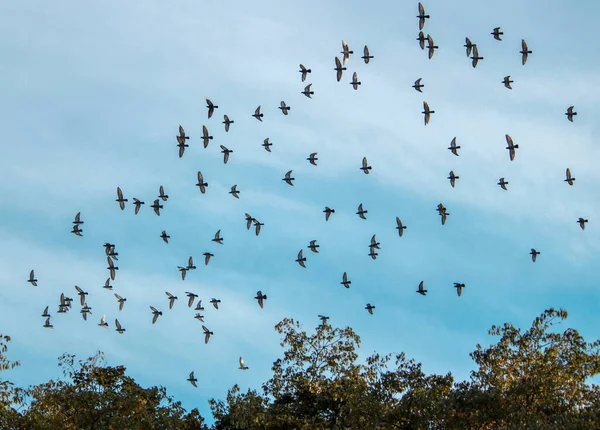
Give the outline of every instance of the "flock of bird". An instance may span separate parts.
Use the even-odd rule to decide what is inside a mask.
[[[422,50],[427,48],[429,60],[433,58],[435,51],[438,47],[430,34],[425,35],[422,31],[430,15],[426,14],[422,3],[418,3],[418,19],[419,33],[417,39]],[[104,243],[107,262],[108,277],[102,288],[112,291],[111,281],[115,281],[116,273],[119,269],[115,264],[118,259],[115,244]],[[351,55],[354,54],[346,42],[342,41],[341,59],[336,56],[334,62],[337,82],[341,80]],[[467,55],[472,61],[472,66],[476,67],[479,61],[485,60],[479,53],[477,45],[467,37],[465,45]],[[158,217],[169,197],[161,184],[157,197],[150,206]],[[76,285],[75,289],[79,298],[82,318],[86,320],[92,309],[87,303],[86,298],[88,292]],[[185,132],[184,128],[180,125],[176,136],[179,158],[183,157],[190,138]],[[250,214],[245,213],[246,229],[254,228],[255,236],[259,235],[264,224]],[[72,307],[73,299],[61,292],[57,313],[67,313]],[[187,273],[197,269],[191,255],[186,264],[176,267],[181,275],[181,279],[185,281]],[[369,250],[368,256],[375,260],[380,249],[380,245],[374,233],[368,246]],[[514,160],[519,145],[514,143],[510,135],[505,134],[510,161]],[[81,213],[77,213],[73,222],[72,234],[83,237]],[[201,171],[197,171],[197,185],[201,194],[206,193],[208,185]],[[437,210],[441,218],[441,224],[445,225],[450,214],[444,204],[438,203]],[[424,124],[428,125],[434,112],[425,100],[423,106]],[[194,309],[195,313],[194,318],[204,323],[202,300],[199,298]],[[205,149],[214,138],[204,124],[201,137]],[[125,205],[129,200],[125,198],[120,187],[116,187],[117,202],[121,210],[125,210]],[[151,313],[151,323],[155,324],[163,313],[155,306],[148,306]],[[522,65],[526,64],[528,57],[532,52],[528,47],[526,42],[522,39]],[[259,290],[254,298],[262,310],[268,296]],[[208,119],[210,120],[219,107],[207,98]],[[220,144],[224,165],[228,162],[230,156],[234,151]],[[365,156],[359,168],[367,176],[373,170]],[[307,268],[307,260],[301,248],[295,261],[303,268]],[[364,46],[362,59],[366,65],[374,58],[368,47]],[[289,170],[281,179],[290,186],[294,186],[293,170]],[[408,226],[403,224],[400,218],[396,216],[396,228],[400,238]],[[46,319],[43,327],[52,328],[48,305],[41,316]],[[355,91],[361,84],[355,70],[349,83]],[[454,136],[448,148],[456,157],[460,148]],[[312,253],[319,254],[319,246],[316,239],[310,241],[307,247]],[[235,122],[224,114],[222,123],[226,133]],[[185,292],[188,299],[187,304],[190,309],[199,295],[192,292]],[[127,299],[114,292],[119,311],[122,311]],[[134,214],[138,214],[145,202],[133,197]],[[281,101],[278,108],[283,115],[289,115],[292,107]],[[304,83],[312,70],[300,64],[301,79]],[[179,297],[167,291],[168,306],[171,310]],[[218,245],[224,245],[224,239],[219,229],[211,241]],[[345,271],[339,284],[349,289],[352,283]],[[356,215],[365,221],[367,212],[362,203],[357,208]],[[317,166],[318,152],[313,152],[306,159],[312,166]],[[460,177],[450,170],[448,178],[453,189]],[[491,34],[496,40],[501,41],[503,33],[500,27],[495,27]],[[335,209],[326,206],[323,211],[326,222],[335,213]],[[258,121],[263,122],[264,115],[259,105],[252,116]],[[239,200],[241,191],[236,183],[228,193]],[[208,344],[210,337],[215,334],[203,324],[204,341]],[[567,167],[565,183],[573,187],[575,179]],[[424,86],[421,77],[415,81],[413,88],[422,94]],[[310,82],[301,93],[310,99],[314,92]],[[415,292],[424,296],[428,291],[421,280]],[[114,319],[115,330],[122,335],[126,330],[119,321]],[[271,153],[273,144],[266,138],[261,144],[267,152]],[[576,114],[571,105],[565,114],[568,120],[572,122]],[[497,184],[506,192],[509,182],[502,176]],[[38,286],[34,270],[31,270],[28,282],[34,286]],[[459,297],[466,285],[455,281],[454,286]],[[203,254],[204,264],[208,265],[214,254],[208,251]],[[510,75],[503,78],[502,84],[512,91]],[[159,236],[167,245],[170,237],[164,229]],[[213,297],[210,301],[215,310],[219,309],[220,300]],[[195,388],[197,380],[192,371],[187,379]],[[98,325],[104,328],[110,328],[103,314]],[[576,221],[583,230],[588,220],[581,217]],[[368,302],[364,308],[373,316],[374,305]],[[534,263],[540,252],[532,248],[530,254]],[[239,369],[248,370],[241,356],[239,362]],[[329,317],[319,314],[322,323],[326,324]]]

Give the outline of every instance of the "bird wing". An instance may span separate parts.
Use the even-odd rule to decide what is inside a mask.
[[[419,2],[418,7],[420,16],[425,15],[424,7],[423,6],[421,2]]]
[[[201,172],[199,170],[197,175],[198,181],[198,182],[201,186],[204,183],[203,176]]]
[[[505,136],[507,142],[510,147],[514,146],[513,139],[512,141],[511,135],[510,137],[507,133]]]
[[[119,319],[115,319],[115,325],[117,328],[117,330],[121,330],[121,325],[118,320]]]
[[[240,367],[245,367],[245,365],[244,361],[242,357],[240,357],[239,360]]]

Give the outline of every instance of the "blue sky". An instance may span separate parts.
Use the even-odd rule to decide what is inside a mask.
[[[599,59],[586,55],[597,36],[594,25],[600,6],[592,2],[501,2],[462,1],[460,7],[439,0],[423,3],[431,18],[424,27],[439,47],[432,60],[417,46],[417,3],[384,2],[372,10],[357,2],[235,2],[227,6],[211,2],[105,1],[101,5],[69,1],[44,2],[26,0],[0,3],[0,124],[3,134],[0,191],[3,195],[0,330],[13,338],[9,355],[23,364],[5,376],[19,385],[37,384],[59,374],[56,358],[66,351],[84,358],[102,349],[111,364],[123,364],[141,385],[163,385],[188,408],[196,407],[209,418],[208,398],[223,398],[232,384],[256,388],[271,375],[271,364],[282,352],[273,326],[285,316],[300,320],[308,330],[318,324],[317,314],[329,315],[334,326],[352,326],[362,338],[361,354],[402,352],[422,362],[425,370],[466,378],[473,367],[468,353],[493,341],[485,334],[491,325],[509,321],[526,328],[546,307],[565,307],[570,313],[568,324],[593,341],[600,323],[597,258],[600,247],[597,190],[600,185],[597,109],[600,98]],[[55,315],[61,291],[75,298],[74,284],[86,289],[93,315],[84,323],[76,306],[68,315]],[[114,291],[128,299],[122,312],[112,293],[102,289],[107,273],[103,242],[116,243],[120,261]],[[216,334],[205,346],[201,326],[185,303],[185,290],[197,293],[205,304],[205,324]],[[344,38],[354,51],[340,84],[335,80],[334,61]],[[468,35],[484,58],[474,70],[462,47]],[[170,197],[159,218],[149,208],[162,183]],[[191,137],[184,158],[178,159],[175,135],[180,123]],[[245,229],[245,211],[265,223],[259,238]],[[176,268],[193,255],[199,268],[182,281]],[[369,259],[367,244],[374,233],[382,244],[377,261]],[[519,146],[515,162],[509,162],[504,135],[508,133]],[[69,233],[73,216],[81,210],[84,238]],[[533,53],[524,67],[518,52],[523,37]],[[421,111],[425,99],[436,112],[425,128]],[[443,227],[434,208],[442,201],[451,215]],[[200,169],[210,185],[203,196],[194,185]],[[42,329],[44,306],[50,305],[54,330]],[[122,212],[114,200],[119,185],[130,202]],[[205,150],[200,141],[203,124],[215,138]],[[219,106],[212,119],[206,119],[205,97]],[[401,239],[394,230],[396,215],[409,227]],[[359,58],[366,43],[375,57],[367,66]],[[253,299],[258,289],[269,296],[262,311]],[[446,149],[454,136],[462,148],[457,158]],[[300,81],[299,62],[313,69],[304,84]],[[156,325],[151,324],[150,304],[164,312]],[[222,164],[221,143],[234,151],[227,165]],[[573,188],[562,182],[568,166],[577,180]],[[365,155],[373,169],[368,177],[358,170]],[[138,215],[133,215],[132,197],[147,202]],[[564,113],[571,104],[578,113],[574,123],[567,122]],[[294,188],[280,180],[292,168],[296,179]],[[460,177],[454,190],[445,179],[451,169]],[[165,290],[181,298],[169,312]],[[356,92],[348,85],[355,70],[362,84]],[[235,122],[226,134],[221,121],[225,112]],[[498,43],[489,33],[501,25],[505,39]],[[421,279],[430,293],[425,298],[414,293]],[[318,256],[305,248],[313,238],[321,245]],[[354,214],[360,202],[368,211],[366,222]],[[288,117],[276,109],[282,99],[292,108]],[[348,291],[339,284],[345,270],[353,284]],[[185,380],[192,369],[199,380],[196,390]],[[210,241],[218,228],[225,239],[222,247]],[[300,94],[306,84],[313,82],[313,100]],[[303,247],[307,270],[293,262]],[[423,95],[410,87],[421,76],[425,85]],[[250,116],[261,104],[265,122],[261,123]],[[337,211],[326,224],[322,210],[326,205]],[[128,331],[122,336],[113,331],[116,317]],[[36,270],[37,288],[26,283],[30,269]],[[456,297],[454,281],[467,284],[461,298]],[[304,160],[312,152],[318,152],[318,168]],[[243,355],[250,371],[237,371],[239,355]],[[234,183],[242,193],[238,201],[227,193]],[[206,268],[201,259],[206,250],[216,254]],[[502,77],[512,75],[513,91],[503,88]],[[534,265],[528,253],[532,246],[542,252]],[[164,228],[172,236],[168,246],[158,237]],[[270,154],[260,146],[267,136],[274,145]],[[502,176],[510,182],[507,192],[495,185]],[[580,216],[590,220],[584,232],[575,223]],[[208,302],[212,296],[223,300],[217,312]],[[110,332],[96,325],[106,313]],[[363,309],[367,301],[376,306],[373,317]]]

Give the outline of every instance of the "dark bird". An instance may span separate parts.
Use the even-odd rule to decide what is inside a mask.
[[[368,210],[364,210],[363,207],[362,202],[358,207],[358,212],[355,213],[358,215],[359,215],[359,217],[365,220],[366,220],[365,214],[368,213]]]
[[[424,86],[424,84],[421,84],[421,82],[422,78],[418,78],[415,82],[413,86],[412,87],[417,91],[422,93],[421,87],[422,89]]]
[[[197,388],[197,383],[196,385],[197,380],[194,376],[194,374],[193,370],[190,374],[188,379],[186,380],[188,381],[195,387]]]
[[[493,30],[493,32],[489,34],[493,35],[494,39],[500,41],[503,40],[499,37],[504,34],[504,33],[500,31],[500,27],[495,27]]]
[[[81,214],[82,213],[78,212],[75,217],[75,221],[74,219],[73,224],[78,225],[84,224],[84,222],[80,220]]]
[[[425,11],[423,6],[421,2],[419,2],[418,7],[419,15],[416,17],[419,18],[419,29],[422,30],[424,26],[425,22],[425,19],[429,19],[431,17],[430,16],[425,14]]]
[[[303,92],[300,93],[306,96],[306,97],[311,98],[311,95],[314,94],[314,91],[311,91],[311,89],[312,83],[305,87]]]
[[[575,182],[576,178],[572,177],[571,172],[569,168],[567,168],[566,171],[566,179],[563,181],[567,182],[570,186],[574,185],[574,180]]]
[[[370,248],[370,251],[368,255],[374,260],[377,258],[378,253],[376,253],[374,249],[376,248]]]
[[[425,296],[428,291],[429,290],[424,289],[424,281],[421,281],[416,292],[424,296]]]
[[[305,263],[306,259],[307,258],[303,257],[303,251],[302,249],[298,252],[297,259],[294,261],[298,262],[298,264],[304,268],[306,268]]]
[[[267,295],[263,295],[261,291],[260,290],[257,292],[257,296],[254,298],[257,300],[260,307],[263,308],[264,300],[267,300]]]
[[[511,161],[513,161],[515,157],[516,151],[514,150],[519,148],[518,144],[514,145],[512,138],[507,133],[505,136],[508,145],[505,149],[509,149],[509,156]]]
[[[339,53],[343,54],[343,65],[346,65],[349,59],[349,55],[354,53],[351,49],[350,51],[346,41],[342,40],[342,46],[343,50]]]
[[[80,229],[78,225],[74,225],[72,231],[71,229],[71,233],[75,234],[76,236],[80,236],[80,237],[84,236],[82,234],[83,230]]]
[[[208,265],[210,258],[214,256],[215,255],[209,252],[206,252],[202,254],[205,256],[205,265]]]
[[[188,140],[189,138],[189,136],[186,136],[185,132],[182,126],[180,124],[179,127],[179,135],[175,136],[183,140]]]
[[[79,286],[76,285],[74,286],[77,291],[79,296],[80,296],[80,300],[81,306],[84,306],[85,304],[85,296],[89,294],[88,293],[82,290]]]
[[[368,64],[370,60],[371,59],[375,57],[369,54],[369,50],[367,45],[365,45],[363,52],[364,53],[362,57],[360,57],[364,60],[365,64]]]
[[[111,282],[110,276],[105,282],[104,286],[103,287],[103,288],[108,290],[112,290],[112,285],[110,285],[110,280]]]
[[[343,273],[342,282],[339,283],[344,286],[346,289],[350,288],[351,281],[348,280],[348,277],[346,272]]]
[[[437,50],[439,47],[435,45],[433,40],[432,38],[428,33],[427,38],[428,44],[427,49],[428,47],[428,57],[430,60],[433,56],[436,48]]]
[[[354,90],[357,90],[359,85],[361,85],[361,83],[362,82],[358,81],[357,72],[354,72],[353,74],[353,78],[351,82],[349,83],[353,86]]]
[[[207,98],[206,100],[208,111],[208,118],[209,120],[212,116],[214,112],[214,109],[218,108],[218,106],[214,105],[212,101],[211,100]]]
[[[204,316],[199,313],[196,313],[194,317],[196,319],[201,322],[204,322]]]
[[[114,294],[119,304],[119,310],[120,312],[123,308],[124,304],[127,299],[120,296],[119,294],[115,293]]]
[[[328,221],[332,213],[335,213],[335,210],[328,207],[325,207],[324,211],[323,211],[326,215],[325,214],[326,220],[327,221]]]
[[[226,164],[228,162],[229,158],[229,154],[233,152],[233,150],[230,150],[223,145],[220,145],[221,151],[224,155],[224,164]]]
[[[221,230],[219,229],[216,233],[212,241],[222,245],[223,243],[223,239],[220,235]],[[248,230],[250,226],[250,223],[248,223]],[[252,219],[254,218],[250,217],[251,220],[254,220]]]
[[[257,237],[260,234],[261,230],[261,226],[262,226],[265,224],[260,222],[256,219],[253,219],[253,220],[255,227],[255,233]]]
[[[524,39],[522,39],[522,49],[520,52],[522,55],[522,65],[526,65],[525,64],[528,58],[528,54],[531,54],[532,52],[533,51],[529,50],[527,45]]]
[[[46,306],[45,310],[44,310],[42,315],[40,316],[46,318],[47,318],[51,316],[48,312],[49,310],[49,306]]]
[[[419,45],[422,50],[424,50],[425,46],[425,41],[426,39],[423,32],[421,31],[420,31],[416,40],[419,42]]]
[[[365,308],[369,313],[369,314],[373,315],[373,309],[375,309],[375,306],[374,306],[369,303],[367,303],[367,306],[366,304]]]
[[[162,207],[164,206],[159,203],[159,199],[155,199],[153,205],[150,206],[154,211],[157,216],[160,216],[160,209],[164,208]]]
[[[239,195],[240,191],[237,190],[237,184],[236,184],[232,186],[230,191],[229,194],[230,194],[234,197],[238,199],[239,199]]]
[[[437,211],[438,211],[441,217],[442,225],[444,225],[446,221],[446,217],[449,215],[450,215],[447,211],[447,210],[441,202],[437,207]]]
[[[406,227],[407,226],[403,225],[399,217],[396,217],[396,222],[397,224],[396,229],[398,229],[399,238],[400,237],[402,237],[404,230]]]
[[[198,295],[191,292],[186,292],[186,294],[188,298],[188,307],[192,307],[195,299],[199,296]]]
[[[105,251],[106,255],[111,257],[117,260],[119,259],[116,256],[119,254],[115,252],[115,245],[107,242],[103,246],[105,247]]]
[[[273,144],[269,142],[269,138],[265,138],[263,143],[262,145],[265,149],[267,152],[271,152],[271,150],[270,148]]]
[[[456,137],[454,137],[451,142],[450,147],[446,148],[449,149],[455,156],[459,156],[457,150],[461,148],[460,146],[457,146],[456,141]]]
[[[225,114],[224,117],[224,121],[222,122],[225,126],[225,131],[228,132],[230,127],[230,125],[234,123],[234,121],[229,119],[228,115]]]
[[[323,326],[327,324],[327,320],[330,318],[328,316],[318,315],[319,320],[320,319]]]
[[[510,79],[510,75],[506,76],[505,76],[503,80],[503,83],[505,87],[512,90],[511,82],[512,84],[514,81]]]
[[[282,101],[281,100],[279,109],[281,110],[284,115],[288,115],[289,111],[290,109],[291,111],[291,107],[287,106],[285,102],[286,101]]]
[[[182,280],[185,280],[186,274],[188,270],[186,267],[178,266],[178,270],[181,272]]]
[[[362,164],[360,168],[365,174],[369,174],[369,170],[373,169],[372,168],[372,167],[368,165],[368,162],[366,157],[363,157]]]
[[[218,305],[221,301],[220,299],[212,298],[211,298],[210,302],[218,311]]]
[[[50,317],[48,317],[45,322],[43,326],[45,328],[53,328],[53,326],[54,325],[50,324]]]
[[[532,257],[532,261],[535,263],[537,259],[537,255],[541,254],[542,253],[538,251],[533,248],[532,248],[530,253]]]
[[[436,111],[430,110],[428,103],[425,100],[423,103],[424,111],[421,113],[424,114],[424,122],[425,126],[427,125],[430,119],[430,115]]]
[[[197,174],[198,181],[199,182],[195,185],[198,186],[202,194],[203,192],[203,195],[206,191],[206,187],[208,186],[208,183],[204,182],[204,179],[202,174],[199,170]]]
[[[213,335],[215,334],[206,327],[207,326],[202,325],[202,328],[204,332],[205,338],[205,344],[207,344],[209,340],[211,335]]]
[[[453,188],[455,187],[455,183],[456,179],[459,179],[460,177],[455,175],[453,171],[450,171],[447,179],[451,180],[450,181],[450,183]]]
[[[498,184],[503,190],[507,190],[506,184],[507,185],[510,183],[504,180],[506,179],[503,176],[501,179],[500,177]]]
[[[577,223],[578,221],[579,225],[583,231],[585,228],[585,223],[589,222],[587,221],[589,220],[579,217]]]
[[[125,202],[129,201],[128,200],[123,198],[123,194],[120,188],[121,187],[117,187],[117,197],[119,197],[115,200],[118,202],[121,209],[122,210],[124,210],[125,206]]]
[[[181,159],[184,154],[186,146],[187,147],[189,147],[184,138],[177,136],[178,145],[177,143],[177,145],[179,149],[178,155]]]
[[[145,204],[145,202],[141,201],[138,199],[134,197],[133,200],[135,207],[134,214],[136,215],[138,214],[141,207],[141,205]]]
[[[196,311],[203,311],[205,309],[202,305],[202,300],[198,300],[198,301],[195,308]]]
[[[107,256],[108,267],[107,268],[109,271],[111,280],[113,280],[114,281],[116,273],[116,270],[119,270],[119,268],[115,266],[111,256]]]
[[[186,265],[187,270],[195,270],[196,268],[195,264],[194,266],[193,258],[191,255],[188,260],[188,262],[187,267]]]
[[[209,144],[209,141],[213,139],[213,136],[209,135],[209,133],[206,127],[206,126],[203,125],[203,136],[202,134],[203,144],[204,148],[207,148]]]
[[[337,81],[339,82],[341,79],[343,70],[346,70],[346,67],[342,67],[342,64],[338,57],[335,57],[335,62],[336,68],[333,70],[336,70],[337,74]]]
[[[176,299],[177,301],[178,297],[171,294],[172,293],[166,292],[165,292],[169,300],[169,309],[172,309],[173,306]]]
[[[309,158],[305,159],[307,160],[311,163],[310,164],[317,166],[316,161],[318,161],[318,158],[315,156],[319,153],[315,152],[310,154]]]
[[[116,330],[119,334],[123,334],[126,330],[127,329],[122,328],[121,324],[119,323],[118,319],[115,319],[115,322]]]
[[[293,186],[293,182],[292,181],[296,179],[292,177],[291,178],[292,170],[291,170],[286,173],[284,178],[281,180],[283,180],[288,184],[291,186]]]
[[[374,234],[371,239],[369,247],[375,249],[380,249],[379,245],[381,244],[376,240],[376,234]]]
[[[264,115],[260,112],[261,108],[260,104],[256,109],[254,114],[252,116],[254,117],[261,122],[262,122],[262,118]]]
[[[566,115],[568,120],[572,122],[573,122],[573,116],[577,115],[577,112],[573,112],[574,106],[570,106],[565,114]]]
[[[308,247],[311,251],[315,253],[319,253],[320,252],[316,249],[320,247],[321,246],[316,244],[316,240],[311,240]]]
[[[312,72],[312,70],[307,68],[302,64],[299,65],[300,69],[299,71],[302,75],[301,76],[302,82],[304,82],[307,76],[307,74]]]
[[[167,200],[169,196],[164,193],[164,187],[161,185],[159,188],[159,194],[158,198],[162,199],[163,201],[167,201]]]
[[[467,36],[465,39],[465,43],[466,42],[464,46],[466,49],[466,53],[467,57],[469,57],[471,56],[471,52],[474,45]]]
[[[168,236],[165,230],[163,230],[160,237],[161,237],[164,242],[168,244],[168,239],[170,238],[169,234]]]
[[[467,286],[463,283],[456,283],[455,281],[454,286],[457,290],[457,294],[459,298],[462,294],[462,289],[466,287]]]
[[[479,60],[483,60],[485,58],[480,56],[479,55],[477,45],[473,45],[473,56],[469,58],[473,59],[472,60],[472,65],[474,69],[477,65]]]

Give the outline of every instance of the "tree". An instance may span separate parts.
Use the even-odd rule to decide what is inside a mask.
[[[4,379],[0,376],[0,428],[12,428],[19,419],[19,413],[13,406],[23,404],[23,394],[22,390],[9,381]],[[8,344],[11,340],[10,336],[0,334],[0,374],[4,371],[15,368],[20,366],[20,362],[8,360],[5,355],[8,350]]]

